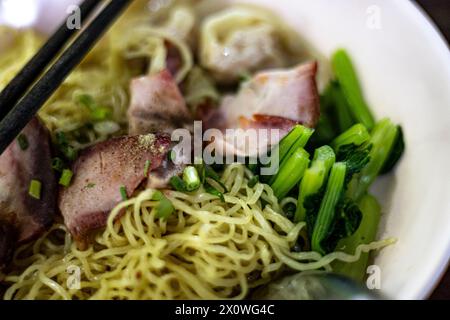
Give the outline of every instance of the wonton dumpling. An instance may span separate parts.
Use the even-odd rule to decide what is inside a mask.
[[[211,16],[207,18],[201,28],[200,58],[202,66],[210,70],[220,82],[233,82],[242,76],[262,69],[280,67],[284,67],[287,63],[282,43],[283,31],[284,26],[275,18],[263,11],[255,8],[235,7]]]

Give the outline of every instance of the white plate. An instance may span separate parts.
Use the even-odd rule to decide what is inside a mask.
[[[338,47],[346,48],[354,58],[368,101],[378,117],[390,117],[404,126],[407,143],[407,152],[395,173],[382,179],[375,187],[375,191],[381,198],[385,213],[379,237],[393,236],[399,239],[397,244],[382,251],[374,262],[382,271],[382,291],[390,297],[398,299],[417,299],[426,298],[438,281],[447,264],[450,253],[450,52],[444,41],[426,15],[411,2],[404,0],[276,0],[247,0],[273,9],[278,12],[323,54],[328,56]],[[33,4],[42,5],[37,12],[37,23],[41,29],[50,30],[59,23],[54,14],[64,14],[66,5],[77,1],[55,0],[2,0],[22,4],[19,8],[21,12],[12,19],[14,13],[0,12],[0,22],[5,19],[17,24],[26,18],[31,21],[34,13]]]

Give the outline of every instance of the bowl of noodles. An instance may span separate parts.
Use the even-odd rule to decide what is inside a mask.
[[[354,1],[339,2],[319,1],[200,1],[135,1],[41,109],[38,115],[0,158],[0,293],[3,299],[129,300],[164,299],[307,299],[306,288],[291,279],[310,271],[338,273],[394,299],[425,299],[445,268],[450,252],[450,220],[448,151],[450,60],[447,46],[425,15],[410,2]],[[29,1],[26,13],[16,17],[12,0],[0,2],[0,87],[2,90],[39,48],[66,12],[76,14],[76,7],[67,10],[67,1]]]

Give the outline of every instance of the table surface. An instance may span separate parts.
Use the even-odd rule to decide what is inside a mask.
[[[417,1],[433,19],[447,39],[450,42],[450,0],[417,0]],[[440,283],[430,298],[442,300],[443,299],[450,300],[450,268],[449,270]]]

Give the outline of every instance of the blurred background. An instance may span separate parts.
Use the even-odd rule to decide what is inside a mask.
[[[447,39],[447,41],[450,41],[450,0],[418,0],[415,2],[418,2],[430,16],[431,16]]]

